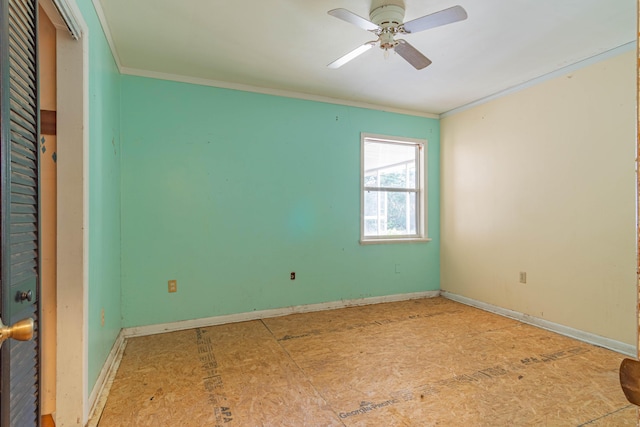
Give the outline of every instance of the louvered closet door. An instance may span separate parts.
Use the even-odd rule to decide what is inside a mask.
[[[17,341],[10,339],[3,343],[1,350],[0,426],[37,426],[39,422],[39,342],[38,338],[39,290],[39,178],[38,151],[39,126],[37,48],[37,0],[0,0],[0,180],[0,237],[1,317],[4,324],[11,325],[24,318],[32,318],[35,322],[34,338],[30,341]]]

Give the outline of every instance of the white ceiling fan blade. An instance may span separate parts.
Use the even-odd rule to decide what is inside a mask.
[[[373,31],[378,30],[379,26],[362,17],[346,9],[340,8],[329,10],[328,14],[337,18],[345,21],[355,25],[365,30],[369,31]]]
[[[403,39],[399,39],[397,44],[394,49],[400,56],[408,62],[415,68],[418,70],[420,70],[426,67],[433,62],[430,60],[416,49],[410,44]]]
[[[464,20],[468,17],[465,9],[458,5],[438,12],[421,17],[405,23],[403,24],[404,30],[408,33],[413,33],[444,25]]]
[[[336,69],[340,67],[363,53],[367,51],[374,46],[376,42],[372,41],[373,42],[368,42],[327,65],[328,68]]]

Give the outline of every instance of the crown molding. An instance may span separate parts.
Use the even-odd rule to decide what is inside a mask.
[[[636,41],[632,41],[622,45],[579,61],[530,80],[476,100],[443,113],[439,115],[441,119],[467,110],[486,103],[520,91],[544,82],[576,71],[599,62],[632,50],[635,50],[637,45]]]
[[[203,78],[145,70],[135,68],[121,67],[121,73],[127,75],[193,84],[254,93],[320,102],[381,111],[421,117],[428,118],[438,119],[439,115],[425,112],[391,107],[382,105],[347,100],[286,90],[268,88],[243,84]]]
[[[93,5],[97,15],[113,57],[117,67],[120,73],[122,74],[122,69],[123,69],[119,54],[116,46],[113,40],[112,34],[103,9],[100,0],[92,0]]]

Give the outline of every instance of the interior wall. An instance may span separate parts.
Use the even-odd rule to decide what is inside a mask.
[[[629,344],[636,345],[636,232],[635,187],[636,59],[634,53],[630,51],[565,75],[442,119],[442,275],[441,288],[447,291]],[[519,272],[526,272],[526,284],[519,283]]]
[[[77,2],[88,27],[89,55],[89,119],[88,176],[89,180],[88,275],[88,391],[92,389],[122,326],[120,279],[121,272],[120,249],[120,74],[91,1]]]
[[[48,133],[40,136],[40,167],[41,251],[41,286],[40,301],[42,309],[41,320],[42,329],[40,337],[41,341],[41,414],[52,414],[56,409],[56,327],[57,321],[56,304],[56,199],[57,195],[56,188],[56,162],[57,138],[55,134]],[[40,6],[39,11],[39,64],[40,110],[56,111],[56,28]]]
[[[439,120],[432,119],[125,75],[122,79],[122,293],[124,326],[130,327],[307,304],[434,290],[439,289]],[[428,139],[429,236],[434,240],[427,243],[360,245],[360,132]],[[177,279],[177,293],[168,293],[167,281]],[[296,272],[296,280],[290,280],[290,272]]]

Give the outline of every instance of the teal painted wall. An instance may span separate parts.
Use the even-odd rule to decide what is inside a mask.
[[[89,28],[89,206],[89,223],[88,348],[89,390],[92,389],[122,326],[121,302],[120,229],[120,76],[91,1],[79,1],[78,5]],[[101,309],[105,310],[105,326],[101,324]]]
[[[122,310],[124,327],[153,324],[290,306],[439,289],[439,120],[308,101],[122,75]],[[359,245],[360,185],[360,132],[428,139],[429,234],[433,241],[427,243]],[[178,293],[168,294],[166,281],[177,278]],[[291,271],[298,273],[295,282],[288,279]],[[401,273],[395,273],[395,263],[401,264]]]

